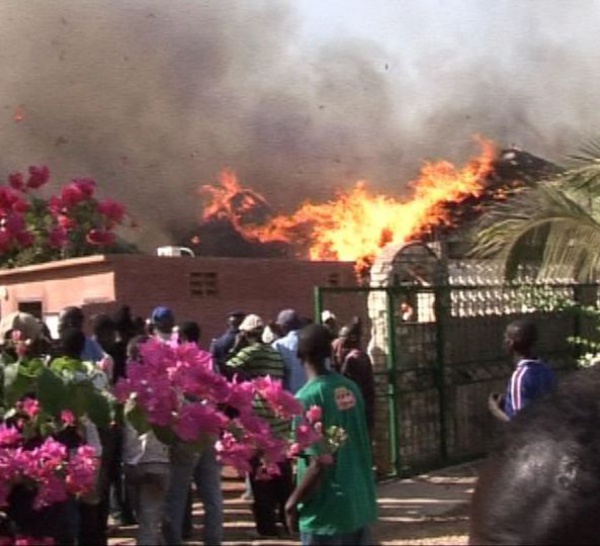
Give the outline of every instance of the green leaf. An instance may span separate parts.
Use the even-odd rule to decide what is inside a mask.
[[[39,375],[37,382],[37,397],[39,402],[45,411],[54,416],[58,417],[69,401],[69,393],[67,387],[61,378],[48,368],[44,368]]]
[[[94,388],[87,400],[87,414],[90,420],[99,428],[108,428],[110,425],[112,420],[111,409],[111,405],[107,397],[101,392],[95,389]]]
[[[9,365],[4,368],[4,393],[5,403],[7,407],[14,405],[18,400],[27,394],[36,391],[36,377],[24,371],[21,364],[17,362]]]
[[[141,434],[148,432],[152,428],[147,420],[144,410],[136,403],[135,398],[131,398],[127,400],[124,409],[124,415],[128,422]]]
[[[172,446],[179,442],[179,440],[177,436],[171,428],[157,425],[151,425],[152,430],[159,441],[167,445]]]

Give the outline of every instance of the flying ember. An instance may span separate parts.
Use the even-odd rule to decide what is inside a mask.
[[[428,162],[424,164],[417,179],[409,184],[410,196],[404,199],[370,193],[366,181],[359,181],[349,191],[340,191],[333,200],[323,203],[304,202],[292,215],[273,215],[264,197],[249,188],[241,187],[234,173],[230,171],[221,171],[218,185],[203,186],[199,192],[206,200],[202,221],[228,220],[241,235],[249,240],[263,242],[284,241],[294,246],[299,256],[308,257],[312,260],[333,260],[367,262],[386,244],[408,242],[438,226],[451,223],[448,204],[479,195],[485,189],[485,179],[492,169],[495,151],[492,143],[481,139],[482,153],[459,169],[448,161]]]

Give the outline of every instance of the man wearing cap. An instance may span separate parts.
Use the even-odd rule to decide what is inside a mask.
[[[165,502],[163,526],[163,536],[165,544],[181,544],[188,490],[199,455],[181,442],[171,446],[169,450],[169,485]],[[152,329],[154,338],[171,346],[175,346],[176,342],[174,337],[175,317],[173,312],[169,307],[161,305],[155,308],[151,315]]]
[[[151,317],[153,336],[160,341],[169,345],[173,344],[173,331],[175,324],[175,318],[171,309],[166,306],[158,306],[152,312]]]
[[[258,475],[259,461],[253,461],[253,468],[250,474],[250,481],[254,500],[253,507],[257,537],[278,536],[277,524],[278,520],[285,526],[284,515],[285,502],[293,489],[292,469],[288,461],[279,464],[280,474],[267,480]],[[227,366],[233,369],[237,377],[243,380],[249,380],[259,377],[269,376],[274,379],[284,380],[284,365],[280,355],[273,347],[262,342],[264,322],[258,315],[248,314],[239,326],[240,336],[245,338],[246,346],[227,361]],[[268,421],[274,435],[283,438],[289,437],[292,423],[275,417],[269,408],[265,407],[263,399],[258,396],[253,401],[253,409],[256,415]]]
[[[284,364],[285,369],[284,388],[294,394],[306,383],[307,377],[302,362],[297,356],[298,340],[298,332],[302,325],[300,318],[296,311],[292,309],[285,309],[280,312],[276,322],[283,332],[283,336],[275,341],[272,345],[280,354]]]
[[[338,332],[337,317],[332,311],[328,310],[324,310],[321,315],[321,321],[323,325],[330,331],[332,341],[337,338]]]
[[[216,369],[225,374],[227,359],[231,356],[230,353],[236,342],[236,339],[239,332],[239,327],[246,314],[241,311],[232,311],[227,316],[228,327],[225,333],[218,338],[214,339],[211,344],[210,351],[213,358]]]

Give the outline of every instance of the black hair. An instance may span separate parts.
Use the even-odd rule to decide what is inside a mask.
[[[63,308],[59,315],[59,324],[64,328],[70,328],[83,329],[83,326],[85,318],[83,311],[80,307],[74,306],[68,306]]]
[[[85,347],[86,339],[84,332],[80,329],[72,327],[67,327],[61,331],[60,336],[61,355],[76,359],[81,359],[81,355]]]
[[[121,305],[114,313],[112,318],[114,322],[116,331],[124,338],[127,339],[135,335],[135,325],[131,313],[130,307],[127,305]]]
[[[331,356],[331,333],[327,328],[319,324],[310,324],[300,330],[298,337],[298,342],[297,355],[303,362],[308,361],[315,365],[324,365],[326,359]]]
[[[600,366],[573,372],[561,382],[555,392],[534,402],[521,411],[511,422],[506,424],[497,444],[478,472],[479,477],[473,497],[470,521],[470,544],[597,544],[600,533],[600,431]]]
[[[116,331],[116,326],[114,320],[107,314],[100,314],[94,317],[93,326],[93,331],[95,336],[100,336],[104,333]]]
[[[184,338],[183,341],[198,343],[201,337],[201,329],[198,323],[194,321],[185,321],[179,324],[179,332],[180,338]]]
[[[510,322],[506,329],[506,336],[512,343],[514,350],[520,353],[530,351],[535,344],[538,338],[538,331],[536,326],[530,319],[520,319]]]

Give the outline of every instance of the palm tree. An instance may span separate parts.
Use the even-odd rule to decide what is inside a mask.
[[[476,232],[473,256],[479,258],[494,258],[501,262],[506,279],[516,279],[525,268],[535,271],[536,280],[547,280],[553,278],[570,278],[580,282],[588,282],[598,279],[600,271],[600,140],[588,144],[576,155],[571,156],[569,167],[551,179],[537,182],[530,186],[516,190],[505,201],[492,203],[482,218]]]

